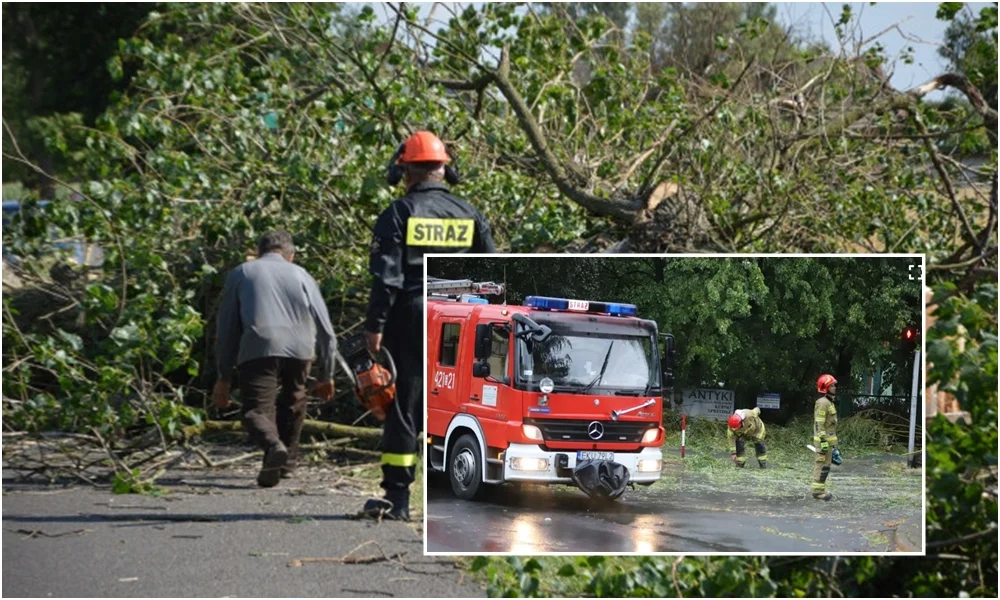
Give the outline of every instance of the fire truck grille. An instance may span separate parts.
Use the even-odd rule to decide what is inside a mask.
[[[524,423],[529,423],[539,427],[545,441],[556,442],[634,443],[640,442],[644,432],[657,425],[651,422],[636,422],[548,419],[525,419]],[[597,433],[595,429],[603,430],[600,437],[594,437]],[[595,422],[599,424],[600,428],[591,426]]]

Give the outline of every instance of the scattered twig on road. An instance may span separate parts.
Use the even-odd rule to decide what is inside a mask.
[[[40,530],[19,529],[15,530],[7,530],[13,532],[22,534],[26,536],[24,539],[33,539],[39,537],[56,538],[68,536],[77,536],[92,532],[94,530],[88,529],[82,529],[54,534],[50,534]]]
[[[399,552],[388,555],[385,552],[376,541],[372,540],[363,543],[353,549],[342,557],[307,557],[296,559],[288,563],[288,567],[297,568],[309,563],[361,564],[370,564],[384,562],[399,561],[406,552]],[[381,555],[353,556],[355,552],[369,545],[374,545],[379,551]]]
[[[97,506],[104,506],[113,509],[128,509],[151,510],[167,510],[167,507],[163,506],[124,505],[126,504],[118,505],[109,502],[99,502],[94,504]]]

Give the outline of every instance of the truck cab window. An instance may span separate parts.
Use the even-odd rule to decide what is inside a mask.
[[[442,366],[451,367],[456,366],[461,325],[457,323],[445,323],[442,327],[442,331],[439,356],[439,364]]]
[[[493,377],[502,380],[507,376],[508,370],[508,354],[510,339],[509,334],[500,329],[494,328],[492,331],[492,346],[490,358],[488,360],[490,367],[490,372]]]
[[[659,387],[659,375],[651,338],[627,336],[577,334],[571,331],[557,331],[546,341],[529,345],[521,343],[519,355],[520,381],[534,386],[543,378],[547,377],[553,380],[556,387],[568,392],[587,392],[595,388],[606,392],[623,391],[642,392]]]

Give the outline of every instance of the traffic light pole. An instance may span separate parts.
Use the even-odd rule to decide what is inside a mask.
[[[915,438],[915,429],[917,417],[917,403],[920,367],[920,350],[918,349],[914,354],[913,370],[911,388],[911,398],[908,449],[908,463],[912,468],[916,463],[914,454]]]

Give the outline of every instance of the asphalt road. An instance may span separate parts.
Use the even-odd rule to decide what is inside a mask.
[[[811,499],[807,484],[783,483],[789,476],[778,470],[743,470],[739,490],[722,490],[697,473],[685,473],[682,463],[670,460],[663,482],[628,492],[617,502],[597,505],[578,490],[568,486],[534,487],[503,486],[492,488],[484,500],[474,502],[455,500],[445,481],[436,481],[428,488],[427,521],[428,552],[592,553],[657,552],[747,552],[765,554],[780,552],[850,552],[919,551],[922,526],[920,507],[921,481],[917,471],[889,476],[871,460],[854,462],[848,472],[835,472],[837,496],[829,503]],[[908,502],[895,503],[887,499],[905,496]]]
[[[485,596],[484,588],[472,581],[447,558],[424,557],[420,525],[351,519],[367,495],[351,483],[330,483],[337,476],[313,470],[268,491],[256,488],[251,470],[170,472],[160,483],[170,492],[161,497],[118,495],[85,486],[55,487],[15,484],[5,468],[3,492],[3,597],[165,597],[217,596],[296,597],[419,597]],[[354,558],[396,557],[371,564],[316,563],[288,566],[300,558],[342,558],[353,550]]]

